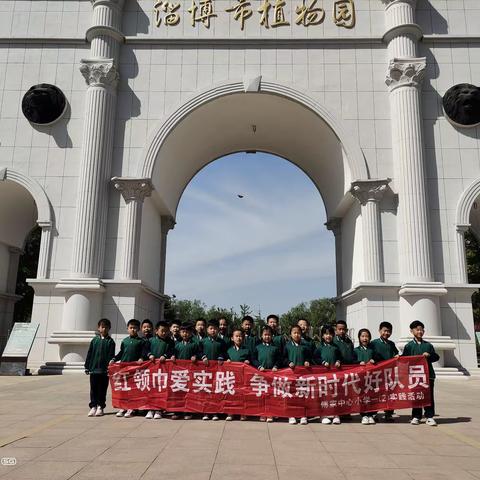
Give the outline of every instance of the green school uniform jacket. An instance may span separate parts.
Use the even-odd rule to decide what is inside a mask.
[[[378,339],[373,340],[370,345],[374,352],[374,357],[375,361],[382,361],[390,359],[394,357],[399,353],[397,348],[394,342],[390,340],[385,341],[380,338],[376,338]]]
[[[374,353],[373,349],[368,346],[368,347],[359,346],[354,349],[355,364],[356,363],[364,362],[367,363],[371,360],[374,359]]]
[[[147,359],[151,354],[156,358],[164,357],[169,358],[173,355],[174,347],[174,341],[169,337],[163,339],[155,335],[148,343],[147,348],[148,352],[145,356]]]
[[[303,343],[297,344],[291,340],[286,343],[284,354],[284,362],[287,364],[292,363],[296,366],[303,366],[305,361],[312,362],[312,357],[311,352],[307,345]]]
[[[218,338],[224,342],[227,350],[232,345],[231,338],[227,335],[222,335],[220,332],[218,335]]]
[[[187,342],[181,341],[177,342],[174,346],[174,355],[176,359],[183,360],[190,360],[194,355],[198,359],[200,359],[202,355],[201,352],[201,344],[193,340],[193,338]]]
[[[422,355],[426,352],[430,354],[430,355],[427,359],[429,370],[430,379],[435,379],[436,375],[432,364],[440,359],[439,355],[436,353],[432,344],[426,341],[417,342],[414,338],[413,340],[406,344],[403,352],[402,356],[411,356]]]
[[[338,361],[342,361],[341,353],[337,346],[333,343],[329,344],[322,342],[317,348],[314,355],[315,363],[319,365],[323,365],[327,363],[330,365],[328,366],[334,365]]]
[[[227,357],[233,362],[245,362],[247,359],[251,364],[252,362],[252,358],[250,352],[247,348],[242,346],[238,348],[234,345],[233,345],[227,349]]]
[[[339,349],[341,356],[340,361],[344,364],[350,365],[355,363],[354,349],[354,345],[351,339],[347,335],[344,339],[336,335],[333,340],[334,345]]]
[[[131,337],[129,336],[122,340],[120,350],[114,358],[115,361],[128,362],[136,361],[140,359],[143,359],[143,355],[145,346],[145,339],[138,337]]]
[[[272,344],[278,348],[280,355],[283,355],[284,350],[286,342],[286,340],[284,336],[280,334],[274,334],[272,341]]]
[[[204,336],[203,337],[197,334],[196,334],[192,336],[192,340],[197,343],[199,344],[201,343],[203,339],[207,338],[208,337]]]
[[[256,348],[256,358],[255,365],[258,367],[262,367],[266,369],[279,368],[281,365],[281,356],[279,348],[273,344],[259,343]]]
[[[102,337],[98,335],[91,340],[85,362],[85,370],[92,374],[107,374],[108,370],[108,365],[111,359],[115,358],[115,342],[110,336]]]
[[[206,358],[209,360],[226,360],[226,346],[224,341],[218,338],[214,338],[207,336],[201,341],[201,345],[203,354],[202,358]]]
[[[260,341],[258,337],[254,335],[245,335],[244,338],[243,345],[249,350],[252,357],[253,358],[255,358],[256,352],[256,347],[259,343]]]
[[[310,337],[307,335],[303,336],[302,337],[302,343],[304,343],[310,349],[312,358],[316,349],[316,345],[314,340]]]

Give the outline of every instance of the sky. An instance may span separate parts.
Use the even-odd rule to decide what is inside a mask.
[[[238,153],[223,157],[209,164],[194,177],[185,190],[178,206],[175,229],[168,233],[166,276],[166,293],[181,299],[198,299],[210,306],[233,307],[238,313],[240,304],[249,304],[256,314],[283,313],[299,303],[326,296],[335,296],[335,261],[334,238],[324,225],[326,220],[323,202],[317,189],[308,177],[297,167],[284,159],[264,153],[249,154]]]

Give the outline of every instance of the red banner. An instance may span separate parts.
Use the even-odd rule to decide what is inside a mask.
[[[429,371],[425,356],[396,358],[373,365],[359,366],[359,365],[328,369],[322,366],[289,368],[276,371],[260,371],[244,363],[226,362],[222,364],[210,360],[208,367],[202,362],[178,361],[112,364],[109,369],[113,406],[120,409],[164,410],[174,412],[223,413],[256,416],[293,417],[328,416],[382,410],[391,410],[425,406],[430,404]]]

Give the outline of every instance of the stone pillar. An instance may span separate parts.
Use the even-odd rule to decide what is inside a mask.
[[[397,186],[399,193],[399,215],[401,239],[401,276],[404,282],[433,282],[433,271],[431,259],[429,223],[424,166],[424,157],[422,123],[422,118],[420,108],[420,83],[423,78],[426,66],[425,59],[404,59],[395,58],[390,63],[387,83],[390,88],[391,114],[392,112],[393,161],[397,168],[398,175]]]
[[[325,224],[328,230],[332,231],[334,235],[335,241],[335,249],[336,271],[336,288],[338,297],[342,295],[343,291],[342,261],[342,219],[337,217],[331,217]]]
[[[350,192],[361,204],[362,227],[363,237],[364,277],[364,282],[384,282],[384,274],[383,255],[381,225],[379,204],[387,188],[390,179],[384,180],[366,180],[353,182]]]
[[[161,230],[162,234],[161,241],[161,259],[159,289],[160,293],[164,293],[165,287],[166,259],[167,243],[167,236],[169,231],[174,228],[175,224],[174,219],[170,216],[161,216]]]
[[[126,202],[125,217],[124,251],[121,274],[121,278],[130,280],[138,278],[139,250],[142,214],[142,208],[145,197],[150,196],[152,191],[152,185],[150,179],[145,179],[123,178],[115,177],[111,179],[116,189],[121,192],[122,196]]]
[[[404,337],[401,341],[410,338],[409,325],[412,320],[420,320],[425,324],[426,334],[439,351],[455,348],[449,337],[442,337],[439,297],[448,293],[443,284],[435,281],[433,272],[424,158],[423,127],[420,96],[422,83],[426,69],[426,59],[417,57],[417,43],[422,35],[421,29],[415,22],[416,0],[381,0],[385,5],[387,31],[383,38],[387,45],[390,59],[386,82],[390,90],[392,145],[393,164],[396,168],[396,186],[399,196],[398,218],[399,230],[400,274],[402,285],[399,291],[400,299],[400,332]]]
[[[41,237],[39,257],[38,262],[37,275],[36,279],[46,279],[49,275],[51,242],[53,232],[53,228],[51,222],[44,222],[46,223],[39,222],[38,224],[41,228]]]
[[[458,260],[458,269],[459,267],[458,276],[458,283],[468,284],[468,278],[467,265],[465,243],[465,234],[469,229],[471,225],[456,225],[456,244]]]
[[[123,4],[124,0],[91,0],[93,7],[93,18],[92,25],[85,34],[90,44],[90,58],[81,60],[80,71],[85,78],[87,85],[85,100],[85,118],[83,134],[82,155],[80,165],[75,227],[73,242],[73,254],[70,278],[60,282],[56,288],[65,291],[65,302],[62,321],[61,331],[52,333],[49,342],[59,344],[61,360],[71,369],[80,368],[86,353],[86,348],[96,327],[96,322],[101,314],[104,287],[101,281],[103,275],[108,205],[108,190],[112,160],[115,114],[117,98],[116,88],[119,79],[118,66],[118,58],[120,46],[124,39],[120,30]]]
[[[105,221],[108,205],[108,181],[110,177],[110,172],[113,143],[113,133],[116,96],[116,84],[118,80],[118,74],[113,60],[82,60],[81,72],[85,77],[89,87],[86,94],[85,125],[83,144],[83,157],[80,168],[75,235],[74,233],[72,278],[100,278],[103,273],[103,266],[105,243]]]
[[[119,46],[124,39],[120,31],[123,0],[91,0],[93,5],[93,25],[86,33],[87,38],[91,43],[90,58],[81,60],[80,71],[85,78],[87,85],[85,105],[85,118],[79,180],[76,220],[73,244],[73,262],[71,272],[71,278],[101,278],[103,270],[106,230],[106,219],[108,208],[108,185],[110,177],[117,92],[116,89],[119,78],[118,61]]]

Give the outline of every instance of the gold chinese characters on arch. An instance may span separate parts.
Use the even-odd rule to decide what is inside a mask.
[[[240,29],[244,30],[246,22],[254,16],[261,26],[267,29],[291,25],[284,11],[288,0],[233,0],[230,6],[223,11],[216,12],[214,0],[191,0],[190,6],[185,12],[192,27],[201,24],[209,30],[211,24],[211,20],[219,15],[224,13],[232,15],[234,20],[239,24]],[[326,17],[325,9],[317,5],[317,0],[298,0],[294,11],[296,16],[294,21],[296,25],[307,27],[318,25],[323,23]],[[181,3],[165,0],[160,0],[154,2],[154,22],[157,27],[163,26],[168,27],[175,26],[181,23]],[[350,29],[355,26],[356,21],[354,0],[338,0],[332,2],[332,16],[334,24],[339,27]],[[255,3],[259,4],[258,8]]]

